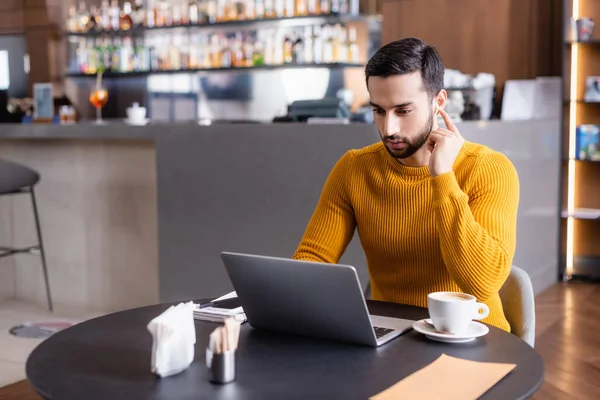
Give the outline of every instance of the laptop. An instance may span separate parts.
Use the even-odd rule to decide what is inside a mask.
[[[412,328],[413,320],[370,315],[366,303],[355,268],[347,265],[321,263],[266,256],[226,252],[222,252],[221,257],[250,325],[255,328],[375,347],[380,346],[399,336]]]

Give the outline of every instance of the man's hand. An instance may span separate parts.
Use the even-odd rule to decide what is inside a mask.
[[[443,118],[447,129],[440,128],[433,130],[428,139],[427,143],[427,147],[431,154],[429,162],[429,168],[431,177],[435,177],[442,174],[452,171],[454,163],[464,143],[464,139],[460,134],[458,130],[448,114],[440,107],[439,111]]]

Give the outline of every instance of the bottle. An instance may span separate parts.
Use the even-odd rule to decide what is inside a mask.
[[[285,5],[284,14],[285,17],[294,17],[295,15],[295,0],[284,0]]]
[[[176,0],[174,4],[172,4],[171,9],[171,14],[172,18],[171,21],[171,25],[173,25],[177,26],[182,24],[182,15],[181,0]]]
[[[338,0],[339,2],[339,13],[343,15],[349,14],[350,10],[349,0]]]
[[[228,14],[228,5],[229,1],[227,0],[215,0],[216,2],[216,22],[225,22]],[[209,0],[209,5],[210,3],[211,0]]]
[[[119,7],[118,2],[117,0],[112,0],[109,13],[110,17],[110,29],[116,31],[118,31],[120,26],[120,11]]]
[[[88,27],[90,16],[86,9],[86,5],[85,2],[81,1],[79,3],[79,10],[77,14],[78,19],[77,24],[78,22],[78,32],[86,32],[88,31]]]
[[[88,23],[87,31],[90,32],[97,31],[95,32],[102,30],[101,21],[101,17],[99,13],[98,8],[94,5],[93,4],[90,8],[90,15]]]
[[[340,0],[331,0],[330,3],[330,13],[339,14],[340,12]]]
[[[295,16],[303,16],[308,15],[308,7],[307,0],[295,0]]]
[[[170,66],[169,69],[174,70],[180,70],[182,69],[179,36],[171,37],[171,42],[169,46],[169,62]]]
[[[212,23],[216,23],[219,19],[218,18],[218,7],[217,0],[207,0],[206,7],[206,13],[208,22],[212,24]]]
[[[190,0],[189,6],[189,23],[193,25],[199,24],[200,16],[198,4],[196,0]]]
[[[255,19],[259,20],[265,18],[265,0],[256,0],[255,3]]]
[[[304,45],[303,49],[304,53],[302,57],[304,62],[307,64],[312,64],[314,61],[314,50],[313,43],[312,30],[311,26],[306,26],[304,33],[304,39],[303,43]]]
[[[244,6],[245,12],[244,19],[249,20],[256,20],[257,18],[256,4],[255,0],[240,0],[243,1],[245,5]]]
[[[133,20],[131,16],[132,11],[132,7],[130,2],[125,2],[123,7],[123,11],[120,14],[120,29],[125,31],[130,30],[133,26]]]
[[[145,11],[144,20],[144,26],[148,28],[153,28],[155,27],[156,19],[156,9],[154,0],[149,0],[147,4],[147,7]]]
[[[181,19],[180,24],[183,25],[189,25],[190,23],[190,4],[189,0],[180,0],[180,9]],[[185,67],[187,66],[187,62],[184,66]]]
[[[241,32],[236,32],[235,37],[232,42],[231,47],[232,56],[231,65],[234,67],[243,67],[245,63],[243,49]]]
[[[221,41],[221,62],[218,68],[231,68],[232,58],[232,53],[227,38],[223,37]]]
[[[165,7],[162,0],[158,0],[156,3],[155,12],[155,26],[158,27],[162,27],[166,26],[166,12]]]
[[[334,63],[334,44],[333,40],[334,40],[330,27],[326,25],[322,31],[323,51],[322,62],[327,64],[328,63]]]
[[[252,61],[252,66],[261,66],[265,64],[265,55],[264,42],[261,36],[261,32],[259,30],[257,39],[254,44],[253,48]]]
[[[120,52],[119,59],[119,72],[131,72],[133,69],[132,63],[133,59],[133,49],[130,36],[123,39],[123,45]]]
[[[207,3],[206,1],[202,1],[198,2],[199,1],[191,0],[197,5],[198,11],[198,24],[204,24],[208,23],[207,8]]]
[[[287,64],[292,63],[293,59],[293,53],[292,49],[293,49],[292,41],[288,35],[285,35],[283,43],[283,63]]]
[[[102,29],[106,31],[110,30],[111,28],[110,11],[109,1],[107,0],[103,0],[101,4],[101,21]]]
[[[329,0],[320,0],[320,14],[329,14],[331,13],[330,2]]]
[[[305,63],[304,56],[304,43],[302,37],[303,36],[299,34],[294,44],[293,49],[293,55],[294,63],[297,64],[303,64]]]
[[[146,12],[144,5],[143,0],[135,0],[133,11],[131,15],[133,22],[133,26],[136,27],[144,25],[145,16]]]
[[[359,50],[357,42],[357,32],[355,27],[349,27],[348,54],[348,62],[353,63],[359,63]]]
[[[286,0],[274,0],[274,9],[275,17],[277,18],[281,18],[285,17],[286,9],[285,4],[286,6]]]
[[[348,46],[347,29],[339,24],[339,28],[336,32],[338,39],[338,47],[339,45],[338,54],[338,58],[336,62],[344,63],[348,62],[348,54],[349,50]]]
[[[264,2],[264,18],[274,18],[276,17],[275,6],[275,0],[263,0]]]
[[[243,45],[244,63],[244,67],[251,67],[253,66],[254,44],[250,37],[248,38],[244,41]]]
[[[68,14],[67,25],[67,30],[70,32],[75,33],[79,32],[79,25],[77,11],[75,6],[71,5],[69,8]]]
[[[318,14],[318,0],[307,0],[307,14],[312,15],[314,15]]]
[[[121,63],[121,59],[122,49],[121,38],[117,37],[114,40],[114,44],[112,48],[112,55],[111,66],[112,71],[118,72],[122,72],[120,71]]]
[[[164,26],[168,27],[173,26],[173,8],[169,2],[163,0],[162,5],[162,10],[164,18]]]

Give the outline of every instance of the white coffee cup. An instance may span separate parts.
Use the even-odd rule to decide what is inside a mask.
[[[132,107],[130,107],[126,109],[127,117],[130,122],[144,122],[146,117],[146,109],[145,107],[141,107],[140,108],[139,103],[133,103]]]
[[[428,309],[430,317],[436,330],[442,332],[458,335],[464,335],[468,330],[469,326],[473,319],[479,320],[489,316],[489,308],[486,304],[476,301],[476,297],[468,294],[457,292],[436,292],[428,294]]]

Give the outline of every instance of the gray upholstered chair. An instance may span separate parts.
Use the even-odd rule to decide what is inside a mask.
[[[535,337],[535,309],[534,294],[531,281],[527,273],[519,267],[512,266],[509,276],[499,292],[503,306],[505,316],[510,324],[512,333],[526,342],[532,347],[534,347]],[[369,299],[371,296],[371,287],[369,281],[364,291],[365,298]]]
[[[31,198],[38,239],[38,244],[23,248],[15,248],[0,246],[0,258],[21,253],[27,253],[41,256],[41,260],[46,289],[48,305],[49,311],[53,310],[45,255],[43,245],[39,219],[34,190],[34,186],[39,181],[40,177],[36,171],[16,163],[0,159],[0,196],[9,195],[16,195],[29,193]]]
[[[534,293],[531,281],[529,275],[522,269],[513,265],[510,273],[506,281],[500,290],[499,294],[503,305],[505,315],[511,327],[512,333],[519,337],[533,347],[535,340],[535,308]]]

